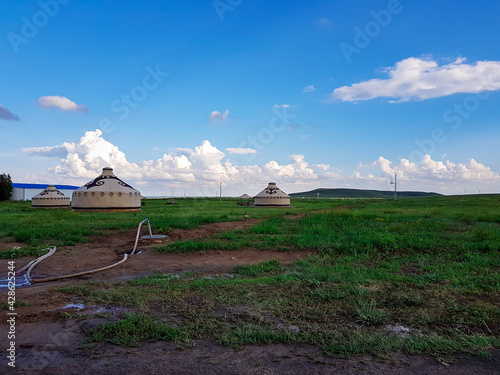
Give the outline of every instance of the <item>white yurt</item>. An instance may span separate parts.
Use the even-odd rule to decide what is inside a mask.
[[[267,188],[262,191],[254,197],[254,206],[290,206],[290,196],[284,192],[279,189],[274,182],[270,182]]]
[[[243,194],[237,198],[237,204],[239,205],[243,205],[247,206],[251,205],[252,201],[252,197],[247,194]]]
[[[72,199],[72,206],[74,210],[141,210],[141,193],[114,175],[112,167],[103,168],[102,174],[80,188],[73,192]]]
[[[48,185],[48,187],[41,192],[32,197],[32,207],[39,208],[57,208],[66,207],[70,206],[70,198],[66,196],[62,193],[53,185]]]

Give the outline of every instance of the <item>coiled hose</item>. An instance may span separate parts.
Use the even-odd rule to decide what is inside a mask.
[[[135,242],[134,247],[130,254],[125,254],[122,260],[111,265],[96,269],[72,274],[68,275],[57,276],[44,278],[40,279],[32,279],[31,272],[36,265],[45,259],[53,255],[56,251],[56,247],[46,249],[50,249],[48,253],[30,262],[18,271],[17,270],[17,274],[19,274],[26,269],[26,278],[31,284],[36,283],[48,282],[58,280],[71,278],[90,274],[103,271],[114,267],[124,262],[128,259],[128,255],[134,255],[137,248],[140,231],[142,224],[150,220],[146,218],[140,222],[138,228]]]

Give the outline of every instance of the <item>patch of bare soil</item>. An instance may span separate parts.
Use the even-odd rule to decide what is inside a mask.
[[[136,253],[123,263],[109,270],[65,280],[43,283],[35,283],[29,287],[17,288],[17,301],[28,302],[28,306],[17,308],[24,314],[35,314],[53,309],[63,301],[57,300],[53,305],[54,294],[49,289],[81,284],[90,281],[121,281],[137,277],[146,276],[158,271],[165,273],[197,272],[209,275],[229,272],[237,265],[249,265],[272,259],[276,259],[283,263],[288,263],[310,255],[310,251],[279,252],[270,250],[248,249],[232,251],[216,251],[181,253],[159,253],[154,250],[154,246],[171,243],[175,241],[211,237],[227,230],[248,228],[258,222],[257,220],[244,220],[246,221],[212,223],[191,230],[175,229],[164,239],[139,239]],[[92,243],[58,248],[55,254],[38,264],[32,271],[33,280],[49,277],[67,275],[100,268],[117,262],[123,258],[123,254],[131,252],[134,246],[137,229],[132,229],[125,232],[116,232],[94,238]],[[16,261],[16,269],[19,269],[34,258],[24,258]],[[0,264],[1,269],[7,270],[7,260],[1,259]],[[147,231],[143,230],[141,235],[146,235]]]
[[[6,238],[2,239],[0,239],[0,250],[8,250],[14,248],[20,248],[25,247],[25,244],[17,242],[13,242],[12,240],[14,239],[10,238],[4,239]]]
[[[171,243],[175,241],[205,238],[219,234],[223,231],[247,228],[255,224],[257,220],[247,220],[243,221],[215,223],[201,226],[192,230],[174,229],[166,238],[158,239],[140,239],[135,255],[130,256],[126,262],[111,269],[79,278],[83,280],[121,280],[148,275],[158,270],[167,273],[194,271],[206,274],[228,272],[237,265],[246,265],[258,263],[270,259],[276,259],[284,263],[288,263],[309,255],[309,251],[279,252],[268,250],[248,249],[233,251],[215,251],[182,253],[176,254],[158,253],[154,250],[154,246]],[[31,274],[34,280],[49,277],[71,274],[107,266],[123,259],[123,254],[131,252],[134,246],[137,229],[132,229],[124,232],[95,237],[92,243],[68,247],[58,248],[55,254],[35,267]],[[147,235],[145,231],[140,235]],[[23,260],[23,264],[29,260]]]
[[[124,263],[110,270],[82,277],[24,287],[16,289],[16,300],[28,304],[16,307],[16,369],[8,368],[5,352],[0,361],[0,374],[164,374],[259,374],[377,374],[381,372],[389,374],[500,374],[500,351],[494,351],[492,359],[484,360],[469,356],[448,358],[453,364],[427,356],[396,355],[384,360],[368,356],[349,359],[337,359],[323,356],[317,347],[306,345],[284,345],[278,344],[246,347],[239,352],[206,340],[201,340],[182,348],[168,342],[148,342],[137,348],[125,348],[106,343],[99,343],[92,346],[86,345],[82,327],[117,320],[125,310],[117,308],[108,308],[104,311],[110,315],[106,318],[76,319],[61,319],[61,313],[80,314],[94,314],[101,311],[102,306],[83,306],[74,297],[53,291],[54,288],[77,285],[90,281],[118,281],[150,274],[157,270],[167,273],[194,271],[209,275],[228,272],[235,266],[253,264],[274,258],[286,263],[309,256],[309,251],[280,252],[251,249],[235,251],[209,251],[205,253],[167,254],[154,252],[154,246],[174,241],[214,236],[225,230],[250,227],[258,221],[252,220],[204,225],[192,230],[173,230],[167,238],[156,240],[140,240],[138,247],[139,254],[132,256]],[[130,253],[134,245],[136,229],[120,233],[116,232],[94,238],[93,243],[61,248],[50,258],[40,263],[33,271],[34,278],[62,275],[103,267],[122,259],[124,253]],[[3,349],[8,348],[7,331],[9,327],[6,318],[0,321],[0,334]],[[18,270],[32,259],[24,258],[15,262]],[[0,267],[7,272],[7,260],[0,260]],[[4,288],[0,293],[3,302],[7,300],[7,293]]]
[[[500,374],[500,351],[494,351],[492,359],[486,360],[469,356],[455,356],[444,359],[427,356],[413,356],[398,354],[383,359],[370,356],[364,356],[348,359],[325,357],[316,347],[308,345],[289,345],[277,344],[254,346],[246,346],[243,350],[237,351],[206,340],[199,340],[184,348],[179,348],[175,344],[161,341],[145,343],[138,348],[127,348],[101,343],[91,348],[82,345],[81,321],[73,320],[60,320],[56,322],[48,322],[43,325],[30,325],[25,328],[32,329],[33,334],[26,332],[19,337],[26,342],[17,352],[17,370],[1,373],[48,374],[127,374],[131,375],[154,374],[167,374],[186,375],[190,374],[223,375],[309,374],[384,374],[388,375],[407,374],[467,375],[474,374]]]

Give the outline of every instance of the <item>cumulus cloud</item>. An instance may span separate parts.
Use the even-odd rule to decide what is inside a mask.
[[[0,105],[0,120],[7,120],[16,121],[20,121],[19,117],[18,116],[13,114],[9,109],[2,105]]]
[[[192,165],[187,156],[180,154],[165,154],[157,160],[148,160],[137,163],[128,161],[125,154],[119,148],[103,138],[101,130],[87,131],[78,142],[65,142],[61,145],[44,147],[26,148],[21,151],[28,156],[37,156],[56,157],[60,159],[58,164],[54,167],[54,172],[59,175],[74,178],[94,178],[105,166],[110,166],[119,170],[119,174],[125,178],[137,179],[166,180],[175,179],[183,181],[195,180],[190,169]]]
[[[292,182],[313,180],[317,178],[314,168],[323,171],[329,168],[324,165],[309,166],[303,155],[290,155],[291,163],[281,165],[276,161],[271,161],[263,165],[235,165],[227,158],[226,154],[206,140],[194,148],[177,148],[157,159],[134,162],[129,161],[124,152],[103,137],[102,131],[98,129],[94,131],[87,131],[78,142],[65,142],[61,145],[29,148],[22,149],[24,155],[29,156],[58,158],[59,160],[52,170],[58,176],[70,178],[82,178],[91,179],[101,172],[102,168],[108,166],[115,168],[118,175],[126,179],[159,184],[170,182],[183,183],[194,182],[198,187],[206,183],[217,183],[221,180],[228,184],[255,184],[259,186],[270,181]],[[258,151],[248,148],[227,148],[229,154],[255,153]]]
[[[308,85],[310,86],[306,86],[303,91],[305,93],[307,93],[315,91],[315,87],[312,85]]]
[[[446,96],[458,93],[477,93],[485,91],[500,90],[500,61],[479,61],[473,64],[465,64],[465,58],[460,58],[450,64],[440,65],[431,59],[427,59],[411,57],[398,62],[392,67],[388,67],[383,71],[388,74],[389,79],[373,79],[335,89],[330,96],[330,100],[355,101],[369,100],[380,97],[385,97],[395,101],[422,100]]]
[[[229,113],[229,109],[228,109],[223,113],[222,113],[218,111],[213,111],[209,116],[209,121],[214,122],[225,122],[227,117]]]
[[[279,165],[276,161],[270,161],[263,166],[263,170],[267,172],[267,174],[280,178],[284,181],[294,182],[292,180],[314,180],[318,178],[314,171],[304,159],[305,159],[304,155],[295,154],[297,155],[291,155],[288,157],[292,159],[292,163],[283,165]]]
[[[86,106],[77,104],[69,99],[65,97],[59,96],[43,96],[38,99],[38,105],[43,108],[58,108],[65,111],[88,112],[88,108]]]
[[[227,188],[233,187],[235,194],[239,195],[246,190],[249,194],[257,193],[268,181],[275,181],[287,192],[302,191],[318,188],[354,187],[364,189],[390,189],[387,182],[397,172],[401,190],[420,190],[453,193],[463,193],[463,188],[480,184],[482,191],[500,191],[500,175],[489,167],[471,158],[467,163],[454,163],[450,161],[435,161],[427,154],[420,163],[414,163],[406,159],[394,162],[381,156],[371,163],[361,163],[353,174],[345,174],[335,167],[325,163],[310,164],[302,154],[289,155],[289,162],[280,162],[278,158],[259,165],[234,165],[226,154],[206,140],[194,148],[177,148],[153,160],[130,161],[120,148],[105,139],[99,129],[85,133],[77,142],[65,142],[60,145],[29,148],[22,149],[24,155],[28,157],[48,157],[53,158],[52,168],[43,174],[43,180],[51,180],[58,179],[59,183],[76,183],[76,179],[86,179],[80,182],[85,182],[93,178],[101,172],[103,167],[109,166],[115,169],[117,175],[139,186],[154,187],[161,190],[172,186],[189,187],[191,195],[213,195],[214,190],[222,180]],[[253,149],[227,148],[227,152],[230,156],[236,150],[249,152]],[[33,176],[24,181],[38,180]]]
[[[312,163],[311,168],[315,169],[319,169],[325,171],[326,171],[332,167],[328,164],[313,164]]]
[[[257,150],[250,148],[226,148],[226,151],[230,154],[257,154],[258,152]]]
[[[448,161],[445,162],[433,160],[430,155],[425,155],[419,164],[412,162],[407,159],[401,159],[399,163],[395,163],[381,156],[372,163],[361,165],[358,169],[368,168],[369,169],[378,169],[385,175],[392,176],[397,173],[398,179],[404,181],[437,182],[458,183],[470,181],[475,182],[487,182],[500,183],[500,174],[488,167],[472,158],[466,163],[455,163]],[[362,177],[358,172],[357,176]]]

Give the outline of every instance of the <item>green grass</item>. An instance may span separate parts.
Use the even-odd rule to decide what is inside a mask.
[[[182,330],[167,323],[161,323],[152,317],[135,314],[128,314],[125,318],[114,323],[102,324],[93,329],[85,329],[89,334],[89,341],[93,342],[104,341],[123,346],[136,346],[140,343],[147,340],[184,341],[189,339],[187,334]]]
[[[358,319],[355,321],[363,325],[372,326],[378,326],[383,324],[388,321],[388,314],[387,312],[376,307],[376,302],[374,299],[368,300],[360,299],[355,307]]]
[[[276,274],[281,272],[286,268],[277,260],[270,260],[255,265],[241,266],[237,266],[234,268],[234,272],[241,275],[254,276],[259,276],[265,274]]]
[[[236,207],[230,200],[179,200],[177,205],[167,205],[161,200],[148,202],[144,214],[151,219],[154,233],[166,233],[173,228],[191,228],[204,223],[231,220],[243,220],[243,212],[261,220],[248,229],[229,231],[201,239],[181,241],[155,248],[160,253],[184,253],[217,250],[264,249],[278,252],[304,250],[314,254],[287,265],[272,259],[258,264],[237,266],[228,274],[207,277],[192,272],[175,275],[152,272],[150,276],[117,283],[90,283],[55,290],[96,304],[124,308],[119,320],[86,330],[89,340],[130,346],[151,340],[166,340],[180,343],[203,338],[236,348],[251,344],[304,343],[316,345],[328,355],[346,357],[369,353],[382,356],[395,352],[414,354],[472,353],[485,356],[491,350],[500,346],[500,196],[485,196],[410,198],[399,201],[381,200],[355,200],[299,199],[292,202],[295,207],[283,209],[253,209]],[[0,204],[0,217],[3,224],[10,217],[14,222],[43,220],[48,233],[58,225],[62,233],[77,223],[83,227],[79,241],[92,240],[84,231],[99,233],[136,227],[142,215],[130,213],[82,213],[62,212],[60,216],[31,210],[22,204]],[[33,234],[38,244],[47,235],[47,241],[67,241],[71,231],[53,238],[34,227]],[[6,229],[2,226],[0,237],[14,237],[27,228],[12,225]],[[403,335],[390,331],[387,326],[404,326],[409,331]],[[304,217],[292,219],[284,216],[298,213],[307,213]],[[344,210],[330,210],[347,203],[352,208]],[[28,244],[26,249],[34,251],[37,247]],[[5,257],[15,255],[4,250]]]
[[[176,200],[177,205],[167,205],[167,199],[148,199],[146,205],[142,207],[142,212],[75,212],[69,209],[53,210],[33,209],[30,202],[0,202],[0,240],[20,242],[26,245],[22,256],[37,255],[36,249],[51,246],[70,246],[79,243],[91,242],[93,237],[105,234],[110,231],[126,231],[137,227],[140,221],[145,217],[150,219],[153,232],[159,234],[167,234],[174,228],[191,229],[201,225],[224,221],[231,221],[244,220],[244,213],[247,212],[250,218],[264,218],[277,217],[287,214],[293,214],[340,205],[342,203],[329,200],[322,200],[314,201],[306,200],[297,202],[296,206],[282,209],[264,208],[255,209],[237,206],[235,199],[229,199],[188,198]],[[8,252],[0,251],[0,258],[18,257]]]

